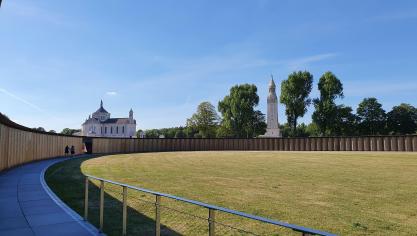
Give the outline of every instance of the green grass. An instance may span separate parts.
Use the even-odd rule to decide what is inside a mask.
[[[417,153],[376,153],[352,152],[227,152],[177,152],[112,155],[86,160],[74,160],[58,164],[47,170],[47,182],[58,195],[79,213],[83,213],[83,181],[81,172],[128,184],[225,207],[291,223],[344,235],[417,235]],[[129,192],[129,232],[147,235],[147,230],[153,230],[153,205],[137,199],[153,201],[150,195]],[[169,215],[170,209],[163,209],[162,223],[167,227],[162,231],[168,234],[206,234],[206,222],[178,213]],[[108,194],[105,201],[110,205],[106,213],[113,212],[111,216],[105,216],[105,232],[111,235],[120,235],[120,189],[107,185]],[[272,228],[220,214],[215,217],[221,222],[251,230],[257,233],[272,234]],[[207,213],[205,209],[199,209],[163,199],[164,206],[183,210],[195,215],[206,217]],[[98,189],[94,187],[91,191],[91,221],[98,225],[97,199]],[[239,235],[238,231],[226,231],[227,227],[218,227],[219,234]],[[285,231],[276,231],[285,234],[290,233]]]

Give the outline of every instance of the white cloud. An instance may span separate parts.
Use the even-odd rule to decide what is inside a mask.
[[[106,91],[106,95],[111,96],[116,96],[118,93],[114,91],[108,91],[107,93]]]
[[[5,89],[1,88],[0,87],[0,92],[8,96],[25,104],[33,108],[38,111],[43,111],[40,107],[30,102],[25,99],[10,92]]]
[[[335,53],[327,53],[323,54],[319,54],[311,56],[307,56],[305,57],[299,58],[292,60],[290,60],[287,62],[288,66],[292,69],[300,69],[301,67],[305,67],[310,64],[313,63],[325,60],[337,56],[337,54]]]
[[[240,54],[226,55],[218,55],[199,58],[194,58],[186,60],[177,59],[171,60],[165,58],[161,60],[169,70],[168,72],[155,76],[150,77],[137,83],[141,87],[145,89],[152,84],[160,84],[169,81],[174,81],[177,83],[184,82],[188,80],[204,80],[208,78],[212,79],[218,75],[240,70],[264,67],[286,67],[292,70],[305,68],[307,66],[317,62],[332,58],[338,55],[337,53],[324,53],[314,55],[290,59],[274,60],[270,60],[258,57],[255,55]],[[266,77],[269,71],[265,71]]]

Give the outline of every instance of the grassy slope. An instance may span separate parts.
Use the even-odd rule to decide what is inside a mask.
[[[285,152],[174,152],[170,153],[149,153],[116,155],[88,160],[82,163],[81,168],[82,172],[133,185],[197,200],[292,223],[346,235],[380,234],[384,235],[401,234],[409,235],[417,232],[416,198],[417,194],[417,154],[409,153],[365,153]],[[56,171],[48,177],[52,181],[60,171]],[[57,192],[65,198],[65,189]],[[64,167],[67,173],[60,176],[63,178],[71,173]],[[55,181],[55,187],[58,188],[59,183]]]

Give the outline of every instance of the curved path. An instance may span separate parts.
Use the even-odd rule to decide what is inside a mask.
[[[52,164],[68,159],[62,157],[26,164],[0,173],[0,235],[6,235],[11,236],[15,235],[24,236],[29,235],[44,236],[57,235],[61,236],[72,235],[83,236],[100,235],[96,228],[83,220],[80,216],[63,203],[49,188],[46,184],[44,178],[45,170]]]

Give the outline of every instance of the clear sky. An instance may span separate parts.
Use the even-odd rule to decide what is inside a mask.
[[[356,109],[358,103],[365,97],[375,96],[387,110],[404,101],[417,107],[417,1],[365,0],[356,1],[234,0],[225,1],[173,0],[128,1],[108,0],[36,0],[4,0],[0,9],[0,110],[18,123],[31,127],[39,126],[60,131],[65,127],[78,128],[88,115],[97,109],[102,98],[105,108],[115,117],[127,117],[129,109],[133,108],[139,129],[159,128],[184,125],[186,118],[190,117],[200,102],[209,101],[216,105],[227,93],[232,85],[246,83],[256,84],[261,101],[258,109],[266,113],[267,84],[272,73],[278,85],[294,70],[309,70],[314,76],[314,89],[311,97],[317,97],[317,81],[324,72],[330,70],[343,81],[345,97],[341,102]],[[284,107],[279,105],[280,122],[285,121]],[[301,121],[310,122],[313,106]]]

